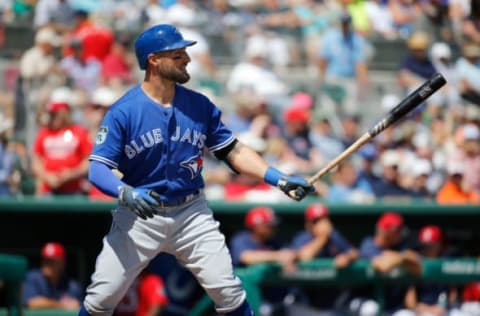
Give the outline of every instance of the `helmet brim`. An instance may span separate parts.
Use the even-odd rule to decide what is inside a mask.
[[[171,45],[166,46],[165,48],[160,51],[169,51],[183,48],[195,45],[197,43],[196,41],[188,40],[181,40],[177,42],[176,42]]]

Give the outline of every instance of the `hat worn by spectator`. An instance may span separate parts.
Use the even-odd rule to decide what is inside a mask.
[[[415,50],[426,50],[430,43],[430,38],[428,34],[423,32],[415,32],[408,40],[407,44],[410,49]]]
[[[292,96],[291,105],[292,108],[307,110],[311,109],[313,105],[313,99],[311,95],[307,93],[303,92],[297,92]]]
[[[248,228],[253,228],[258,225],[265,224],[271,225],[275,225],[279,222],[273,210],[269,207],[259,206],[260,207],[255,207],[250,210],[247,214],[245,220],[245,226]]]
[[[107,87],[99,87],[93,92],[91,102],[92,104],[99,105],[106,107],[110,106],[116,101],[117,97],[115,93],[111,88]]]
[[[366,160],[370,161],[374,160],[377,156],[377,150],[375,145],[371,143],[368,143],[366,144],[360,148],[358,152],[361,157]]]
[[[65,249],[62,244],[61,244],[57,242],[49,242],[44,245],[41,251],[41,256],[46,259],[64,259],[66,254]]]
[[[401,229],[403,227],[404,223],[403,217],[399,214],[394,212],[385,212],[379,219],[376,224],[377,228],[378,229],[382,231],[397,231]]]
[[[398,153],[394,150],[388,150],[384,152],[381,157],[381,163],[383,166],[390,167],[398,166],[400,162],[400,158]]]
[[[64,110],[69,110],[70,108],[69,104],[65,102],[50,102],[47,106],[47,111],[50,112],[56,112]]]
[[[59,46],[60,44],[60,39],[54,30],[50,28],[46,27],[39,30],[37,32],[35,36],[35,43],[44,43],[49,44],[53,46]]]
[[[442,59],[442,58],[446,59],[450,59],[452,55],[451,49],[449,45],[445,43],[441,42],[437,42],[432,45],[431,52],[431,57],[434,59]]]
[[[284,121],[288,123],[293,122],[303,123],[307,124],[310,119],[310,114],[307,110],[296,108],[288,108],[284,113]]]
[[[464,162],[452,159],[447,162],[447,173],[450,175],[463,175],[465,170],[465,167]]]
[[[324,205],[319,203],[315,203],[308,206],[305,212],[305,219],[308,221],[312,221],[321,218],[326,217],[329,215],[329,211],[327,207]]]
[[[419,159],[421,160],[416,160],[414,164],[412,164],[412,174],[415,176],[426,176],[430,175],[432,171],[432,167],[430,162],[428,160],[424,159]]]
[[[443,238],[443,234],[441,230],[438,226],[434,225],[429,225],[422,228],[419,233],[419,239],[420,243],[425,244],[430,244],[437,243],[441,242]]]
[[[472,124],[468,124],[463,127],[463,132],[464,140],[479,140],[480,138],[480,130],[476,125]]]

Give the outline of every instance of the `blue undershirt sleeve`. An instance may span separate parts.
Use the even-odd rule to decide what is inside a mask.
[[[101,191],[106,194],[113,197],[118,197],[119,193],[119,188],[126,185],[126,184],[117,177],[107,165],[98,161],[92,160],[91,159],[90,164],[88,177],[90,182]]]

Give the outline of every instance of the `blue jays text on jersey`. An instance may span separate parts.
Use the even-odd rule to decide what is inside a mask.
[[[207,97],[177,84],[174,99],[171,107],[165,107],[150,99],[138,85],[131,89],[109,109],[98,131],[95,146],[90,158],[103,163],[112,168],[116,168],[126,176],[121,180],[132,186],[155,189],[166,201],[178,199],[196,191],[204,186],[201,172],[203,161],[203,154],[205,147],[213,153],[231,144],[234,140],[232,133],[220,120],[221,112]]]

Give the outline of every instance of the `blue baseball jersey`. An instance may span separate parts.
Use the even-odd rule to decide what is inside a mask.
[[[204,183],[201,176],[204,148],[214,152],[231,144],[234,140],[233,133],[221,122],[221,111],[205,96],[179,85],[175,86],[175,95],[171,107],[165,107],[159,104],[146,95],[138,84],[128,91],[116,102],[112,106],[106,114],[97,133],[95,145],[89,160],[95,160],[103,163],[122,172],[124,176],[122,180],[130,186],[153,189],[166,201],[173,201],[195,192],[204,187]]]
[[[349,251],[353,248],[343,235],[335,229],[333,229],[326,243],[322,249],[316,254],[315,258],[331,258],[336,256],[341,253],[344,253]],[[291,244],[291,248],[298,250],[308,243],[314,239],[314,235],[307,231],[302,231],[295,236]]]

